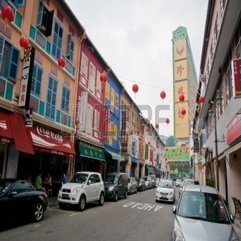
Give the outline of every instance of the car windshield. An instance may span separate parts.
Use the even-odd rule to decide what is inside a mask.
[[[13,180],[0,180],[0,194],[4,193],[9,190],[9,189],[14,182]]]
[[[218,223],[229,223],[229,220],[227,211],[224,202],[221,198],[221,197],[216,194],[199,192],[184,192],[182,195],[177,213],[177,215],[188,218],[195,219],[205,220],[206,221]]]
[[[114,175],[107,175],[105,179],[105,183],[117,183],[117,177]]]
[[[165,181],[160,181],[158,185],[159,187],[166,188],[173,188],[172,181],[164,180]]]
[[[73,183],[86,183],[87,177],[88,179],[88,174],[82,173],[77,173],[71,178],[70,182]]]

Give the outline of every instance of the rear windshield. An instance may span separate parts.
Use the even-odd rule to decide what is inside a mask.
[[[181,198],[177,212],[177,215],[193,219],[197,219],[218,223],[230,223],[226,206],[223,200],[219,195],[215,194],[199,192],[189,192],[191,191],[186,192],[184,191]]]

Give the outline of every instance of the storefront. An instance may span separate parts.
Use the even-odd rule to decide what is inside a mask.
[[[82,141],[78,140],[77,143],[77,148],[78,152],[76,160],[76,171],[94,171],[102,173],[104,176],[104,172],[106,163],[104,152],[102,147],[98,146]]]
[[[15,178],[17,177],[17,173],[19,153],[26,153],[29,155],[33,155],[34,153],[30,136],[28,132],[26,131],[25,124],[23,116],[19,113],[1,110],[0,113],[0,177],[5,178],[3,177]]]
[[[122,156],[117,153],[113,152],[114,151],[105,150],[105,155],[107,163],[106,162],[107,169],[107,173],[114,172],[118,172],[123,171],[124,173],[123,166],[121,163],[125,163],[126,160],[125,157]]]
[[[39,172],[43,172],[43,177],[49,173],[52,177],[54,189],[58,189],[60,185],[60,178],[63,173],[67,174],[68,179],[73,175],[74,169],[73,169],[75,158],[75,154],[74,145],[69,134],[65,133],[60,133],[59,131],[39,125],[36,125],[32,127],[26,127],[29,133],[31,138],[34,155],[29,155],[25,153],[20,153],[19,157],[18,170],[18,176],[22,178],[27,178],[34,182],[35,177]]]

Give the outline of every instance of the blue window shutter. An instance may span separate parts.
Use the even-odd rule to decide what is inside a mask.
[[[0,37],[0,69],[2,68],[1,65],[2,67],[2,63],[3,49],[4,41],[2,37]]]
[[[15,0],[15,3],[17,7],[19,7],[24,6],[25,0]]]
[[[9,79],[15,81],[16,81],[18,65],[19,57],[19,52],[17,48],[16,50],[16,48],[12,46],[11,51],[9,63],[8,76]]]
[[[44,10],[44,2],[45,1],[41,0],[39,2],[39,7],[37,15],[37,22],[36,26],[40,26],[42,23],[43,14]]]

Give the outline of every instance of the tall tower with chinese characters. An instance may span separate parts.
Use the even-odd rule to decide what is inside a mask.
[[[173,33],[172,39],[173,59],[173,74],[174,106],[174,135],[177,141],[177,146],[190,146],[191,131],[192,121],[194,116],[196,105],[197,83],[197,77],[193,60],[191,48],[187,31],[185,27],[178,27]]]

